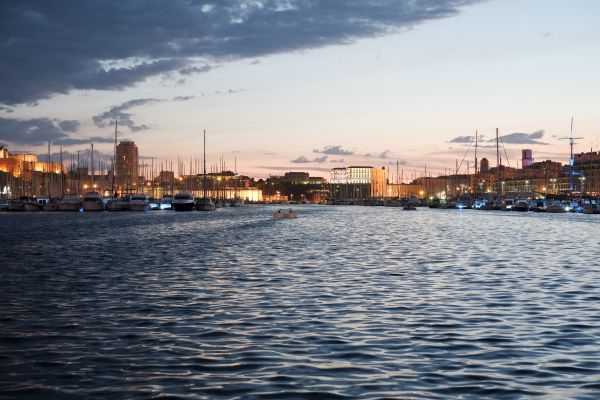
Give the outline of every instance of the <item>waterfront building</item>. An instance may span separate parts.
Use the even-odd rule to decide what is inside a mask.
[[[340,168],[332,168],[330,172],[330,183],[333,184],[346,184],[348,179],[347,168],[343,167],[338,167]]]
[[[347,168],[347,184],[371,184],[371,172],[374,168],[370,166],[351,166]]]
[[[380,169],[374,168],[371,169],[371,176],[370,180],[371,184],[371,192],[370,197],[375,198],[391,197],[392,191],[387,189],[387,176],[385,166]]]
[[[116,176],[118,180],[118,185],[121,192],[127,192],[131,191],[134,184],[137,184],[139,171],[139,163],[138,148],[133,141],[127,140],[123,140],[116,146]]]

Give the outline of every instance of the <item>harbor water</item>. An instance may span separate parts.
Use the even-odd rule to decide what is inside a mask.
[[[419,209],[413,212],[389,207],[295,206],[299,219],[273,219],[274,206],[249,206],[221,209],[216,212],[84,213],[0,213],[0,398],[38,399],[151,398],[190,399],[283,399],[514,398],[600,398],[600,215],[524,213]]]

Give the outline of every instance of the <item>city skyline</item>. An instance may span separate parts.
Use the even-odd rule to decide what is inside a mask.
[[[260,178],[297,169],[326,177],[331,167],[352,165],[395,166],[397,162],[408,171],[427,169],[436,174],[462,160],[477,129],[481,138],[479,158],[487,157],[495,166],[495,128],[499,127],[510,163],[516,164],[523,148],[531,148],[536,160],[569,161],[568,141],[558,139],[569,135],[571,116],[575,119],[576,153],[600,148],[596,94],[600,86],[595,73],[600,62],[599,43],[600,29],[593,19],[600,9],[596,2],[580,0],[567,4],[557,1],[447,1],[406,3],[392,0],[371,4],[349,3],[335,7],[316,1],[230,1],[225,5],[179,1],[159,6],[142,6],[127,2],[114,3],[110,10],[100,5],[60,2],[49,4],[22,1],[6,7],[1,14],[3,37],[0,52],[6,61],[0,68],[3,92],[0,96],[0,142],[11,149],[44,153],[49,140],[71,153],[93,142],[98,150],[111,155],[115,117],[120,121],[120,139],[131,139],[139,146],[141,156],[173,160],[202,156],[202,129],[207,129],[208,162],[226,159],[231,170],[235,157],[239,172]]]

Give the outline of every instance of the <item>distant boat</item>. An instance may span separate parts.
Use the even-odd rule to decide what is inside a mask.
[[[128,204],[127,200],[126,200],[122,198],[110,198],[106,203],[106,210],[111,212],[118,211],[125,211],[129,210]]]
[[[105,207],[102,198],[98,192],[88,192],[84,194],[83,199],[81,203],[81,208],[85,211],[104,211]]]
[[[568,211],[566,205],[559,201],[556,201],[549,204],[548,205],[546,209],[546,212],[551,213],[564,213]]]
[[[129,211],[149,211],[151,210],[150,206],[149,197],[144,194],[134,194],[129,196],[128,207]]]
[[[37,200],[35,199],[30,199],[24,203],[24,211],[30,211],[28,212],[35,211],[43,211],[43,204]]]
[[[547,212],[546,201],[545,199],[536,199],[531,201],[530,206],[530,210],[534,212]]]
[[[204,197],[203,198],[199,198],[196,202],[195,207],[197,211],[215,211],[215,205],[212,200],[208,197]]]
[[[515,204],[512,207],[512,211],[521,212],[525,212],[529,211],[530,206],[528,201],[526,200],[517,200]]]
[[[81,201],[79,196],[77,195],[65,195],[59,202],[59,210],[62,211],[79,211],[79,210],[81,206]]]
[[[276,219],[294,219],[298,218],[298,214],[296,212],[291,209],[285,210],[280,209],[272,215]]]
[[[416,207],[411,204],[406,204],[403,208],[403,210],[413,211],[417,210]]]
[[[195,208],[194,196],[190,193],[179,193],[175,195],[171,205],[174,211],[193,211]]]

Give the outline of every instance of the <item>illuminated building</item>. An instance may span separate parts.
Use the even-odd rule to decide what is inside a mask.
[[[379,198],[384,197],[391,197],[391,190],[388,196],[386,188],[387,183],[385,166],[380,169],[374,168],[371,169],[371,179],[370,177],[371,185],[371,197]]]
[[[374,167],[366,166],[351,166],[347,168],[347,184],[371,184],[371,172]]]
[[[334,168],[330,170],[331,174],[330,183],[335,184],[346,184],[347,182],[348,177],[347,172],[347,168]]]
[[[522,167],[523,169],[529,167],[533,162],[532,150],[530,149],[523,149],[522,152]]]
[[[116,173],[117,177],[133,179],[137,178],[139,165],[138,156],[138,148],[133,141],[123,140],[117,145],[116,152]]]

